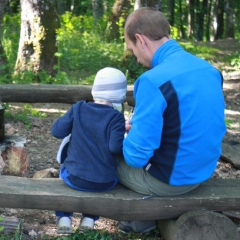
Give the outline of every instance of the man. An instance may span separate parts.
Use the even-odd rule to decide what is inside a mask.
[[[133,52],[139,62],[151,69],[141,75],[136,81],[134,87],[135,109],[131,121],[126,123],[126,129],[128,134],[123,143],[124,161],[120,158],[117,176],[121,183],[134,191],[151,196],[175,196],[189,192],[211,177],[214,172],[221,153],[221,143],[226,130],[224,119],[224,110],[225,106],[222,88],[223,79],[221,73],[207,62],[187,52],[174,40],[170,38],[170,27],[168,21],[162,13],[153,9],[143,7],[131,13],[126,22],[124,35],[127,48]],[[155,219],[151,221],[119,221],[119,230],[125,232],[145,232],[155,228],[156,224]]]

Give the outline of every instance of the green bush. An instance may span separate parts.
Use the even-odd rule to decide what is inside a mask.
[[[134,56],[128,52],[124,52],[125,48],[123,36],[123,23],[121,17],[118,24],[120,28],[120,39],[108,42],[105,38],[105,32],[108,22],[108,13],[105,14],[101,20],[97,21],[93,18],[91,14],[81,15],[77,16],[69,12],[60,16],[61,27],[56,31],[58,50],[55,54],[58,58],[58,64],[54,67],[58,73],[54,76],[49,76],[46,72],[42,71],[36,76],[34,72],[24,71],[16,77],[14,75],[14,68],[17,56],[20,31],[20,15],[18,14],[11,16],[5,14],[2,31],[0,35],[9,64],[1,66],[1,69],[10,68],[10,75],[0,76],[0,83],[37,83],[64,84],[92,84],[97,71],[105,67],[109,66],[117,68],[124,72],[128,79],[128,83],[132,84],[146,69],[137,62]],[[239,53],[233,56],[229,56],[218,54],[218,50],[211,47],[207,47],[190,41],[180,41],[180,43],[185,49],[194,54],[213,63],[221,60],[224,64],[231,64],[238,69],[240,68],[240,62]],[[174,39],[178,37],[178,29],[172,29]]]
[[[118,41],[106,42],[104,35],[104,31],[107,25],[108,15],[106,14],[101,21],[96,22],[92,16],[76,16],[69,12],[68,12],[60,17],[61,28],[57,30],[57,36],[58,52],[55,53],[58,58],[58,65],[56,66],[57,72],[56,76],[52,77],[47,75],[44,71],[37,75],[26,70],[16,77],[13,75],[15,63],[17,58],[18,46],[20,31],[20,18],[19,14],[12,16],[6,15],[4,19],[2,38],[3,45],[9,64],[10,71],[12,74],[11,82],[9,82],[9,78],[5,76],[0,76],[0,83],[31,83],[39,82],[44,83],[67,84],[91,84],[97,71],[105,67],[109,66],[118,68],[124,72],[129,78],[129,83],[132,83],[139,75],[144,70],[133,58],[128,60],[127,65],[124,61],[124,42],[122,37]],[[123,35],[123,29],[119,30]],[[120,25],[122,29],[123,27],[121,23]]]

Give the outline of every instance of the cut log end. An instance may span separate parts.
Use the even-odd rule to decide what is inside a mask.
[[[222,214],[216,212],[210,211],[205,211],[199,210],[201,211],[193,211],[187,212],[179,217],[177,220],[162,220],[158,221],[158,225],[160,229],[162,235],[165,240],[177,240],[181,239],[188,240],[233,240],[239,240],[239,234],[236,225],[228,218]]]

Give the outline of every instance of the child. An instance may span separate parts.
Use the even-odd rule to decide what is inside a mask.
[[[124,138],[125,128],[125,121],[124,116],[121,112],[122,103],[126,97],[127,85],[127,81],[125,76],[121,71],[114,68],[107,67],[99,71],[95,78],[92,93],[94,102],[90,102],[80,101],[74,104],[66,114],[55,121],[51,130],[54,137],[65,140],[67,144],[67,153],[62,152],[64,156],[60,171],[60,178],[70,187],[77,190],[95,192],[111,190],[116,185],[117,181],[115,174],[117,167],[117,162],[115,158],[116,154],[122,154],[122,143]],[[72,233],[72,224],[71,220],[73,213],[65,212],[56,212],[58,227],[58,233]],[[100,217],[86,214],[82,214],[83,216],[80,223],[80,230],[87,229],[93,229],[95,221]],[[69,138],[69,142],[65,139]]]

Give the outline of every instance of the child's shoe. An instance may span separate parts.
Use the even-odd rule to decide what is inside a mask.
[[[72,222],[70,217],[61,217],[58,221],[58,226],[57,233],[60,234],[71,234],[72,232]]]
[[[94,229],[94,225],[95,223],[94,219],[87,217],[83,217],[81,220],[79,228],[80,231],[91,230],[93,230]]]

